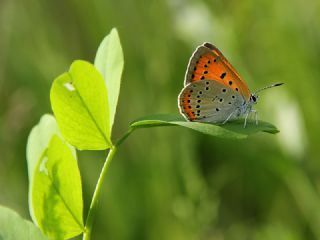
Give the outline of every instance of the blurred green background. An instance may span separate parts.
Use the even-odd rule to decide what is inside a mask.
[[[93,239],[150,240],[169,239],[180,240],[235,240],[240,239],[279,240],[320,239],[320,159],[319,150],[320,122],[319,103],[320,75],[320,0],[258,0],[232,1],[202,0],[166,0],[106,1],[100,0],[84,1],[1,0],[0,8],[0,204],[13,208],[24,217],[29,219],[27,196],[28,183],[25,150],[28,133],[43,113],[51,112],[49,97],[50,85],[55,77],[67,70],[73,60],[82,59],[93,61],[97,47],[105,35],[114,27],[118,28],[124,52],[125,66],[119,103],[114,132],[118,137],[126,130],[130,121],[148,114],[177,112],[177,96],[183,85],[184,74],[189,58],[196,46],[205,41],[214,42],[232,63],[249,86],[253,90],[275,82],[285,82],[285,86],[262,92],[257,108],[261,119],[274,123],[281,131],[277,136],[261,133],[242,141],[224,140],[207,136],[182,128],[154,128],[135,131],[120,148],[106,179],[94,230]],[[105,152],[79,152],[79,163],[82,174],[86,214],[97,178],[105,157]]]

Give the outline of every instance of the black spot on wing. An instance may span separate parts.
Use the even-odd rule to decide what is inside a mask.
[[[226,75],[226,72],[225,72],[221,74],[220,77],[222,79],[224,79]]]

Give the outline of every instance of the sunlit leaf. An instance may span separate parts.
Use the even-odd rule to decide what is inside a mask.
[[[34,126],[29,135],[27,145],[27,152],[28,170],[29,180],[31,183],[34,169],[41,155],[45,149],[46,149],[51,138],[54,134],[59,134],[59,132],[57,124],[53,116],[49,114],[44,114],[41,118],[39,122],[36,126]]]
[[[76,60],[71,66],[69,72],[63,74],[54,80],[50,95],[52,108],[56,118],[59,127],[65,139],[72,145],[81,150],[100,150],[109,148],[111,146],[108,103],[107,90],[101,75],[92,64],[84,61]]]
[[[30,214],[34,222],[37,220],[34,217],[33,210],[31,202],[31,189],[33,177],[34,170],[37,164],[39,159],[44,151],[48,146],[49,142],[54,134],[56,134],[62,137],[60,133],[55,119],[52,115],[48,114],[44,114],[41,118],[38,124],[34,126],[29,135],[27,143],[27,161],[28,165],[29,187],[29,208]],[[70,150],[72,151],[74,156],[76,155],[74,147],[69,146]]]
[[[44,236],[38,228],[32,223],[24,219],[20,216],[14,211],[8,208],[1,206],[0,207],[0,240],[17,240],[21,239],[26,240],[47,240],[48,238]]]
[[[112,129],[116,112],[117,102],[118,102],[118,98],[120,91],[121,77],[123,69],[124,61],[123,57],[123,53],[119,37],[117,30],[115,28],[111,30],[110,34],[105,37],[101,43],[98,49],[95,60],[94,64],[98,70],[99,70],[103,77],[108,90],[108,94],[110,117],[110,129]]]
[[[32,203],[35,217],[40,228],[48,237],[55,239],[67,239],[76,236],[83,232],[83,218],[82,216],[83,206],[81,180],[77,162],[69,148],[57,135],[54,135],[51,140],[48,147],[40,158],[35,170],[32,187]]]
[[[253,121],[249,120],[246,127],[244,129],[244,120],[240,119],[235,121],[228,122],[222,125],[207,123],[194,122],[186,121],[182,116],[175,114],[160,114],[158,115],[154,115],[142,118],[132,122],[130,126],[133,128],[142,128],[162,126],[181,126],[195,130],[202,133],[218,137],[226,138],[241,139],[245,138],[250,135],[256,133],[260,132],[275,133],[279,132],[276,127],[269,123],[263,121],[259,121],[258,125]]]

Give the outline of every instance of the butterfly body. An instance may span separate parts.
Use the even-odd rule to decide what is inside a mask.
[[[233,67],[216,47],[209,43],[205,43],[199,46],[190,58],[185,77],[184,86],[178,97],[178,103],[180,112],[187,120],[192,121],[220,123],[224,123],[230,120],[245,116],[244,127],[246,124],[246,119],[250,113],[255,113],[257,123],[257,112],[253,109],[253,105],[257,103],[258,97],[256,94],[252,94],[245,83]],[[282,85],[280,84],[275,84],[269,87]]]

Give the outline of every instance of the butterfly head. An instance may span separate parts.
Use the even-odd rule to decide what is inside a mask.
[[[256,104],[259,98],[259,96],[255,94],[251,94],[250,97],[249,102],[252,104],[250,105]]]

